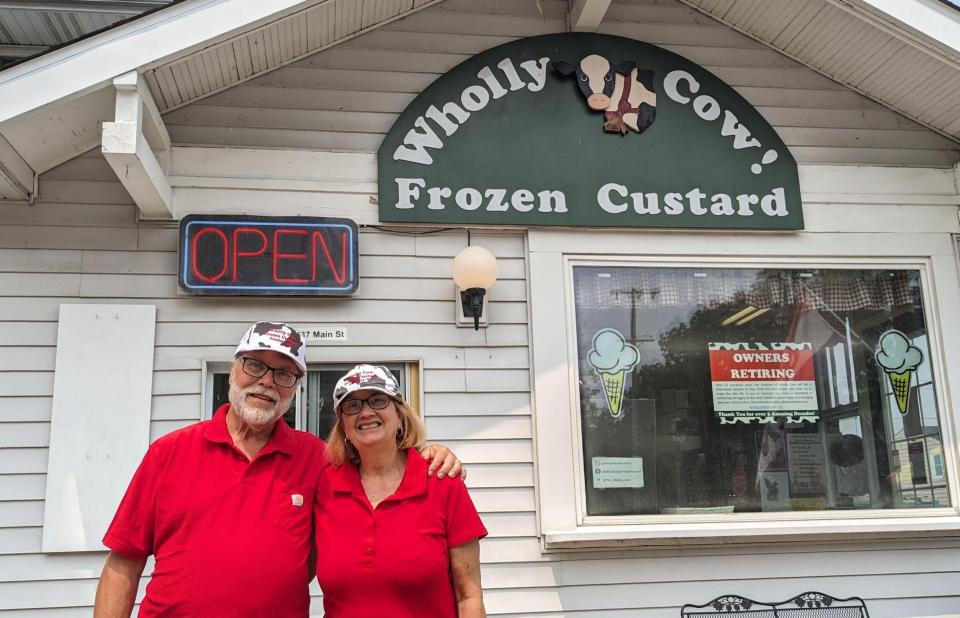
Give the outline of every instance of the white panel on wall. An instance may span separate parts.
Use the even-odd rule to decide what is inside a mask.
[[[42,552],[54,552],[103,550],[101,539],[131,476],[148,446],[156,311],[152,305],[61,305],[60,309],[42,541]]]

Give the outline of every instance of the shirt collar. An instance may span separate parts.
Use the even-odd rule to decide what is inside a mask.
[[[277,421],[273,432],[268,442],[257,455],[257,459],[271,452],[278,451],[290,455],[294,454],[295,438],[294,432],[282,418]],[[225,443],[231,446],[235,446],[226,426],[226,414],[230,407],[230,403],[225,403],[216,410],[212,419],[206,424],[203,434],[206,439],[213,442]]]
[[[427,492],[427,474],[428,464],[415,448],[406,449],[407,459],[405,473],[400,485],[394,494],[384,499],[383,502],[404,500]],[[332,489],[338,492],[350,493],[359,499],[366,499],[358,469],[353,463],[348,461],[333,470]]]

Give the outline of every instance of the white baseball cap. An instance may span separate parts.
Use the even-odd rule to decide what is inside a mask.
[[[275,322],[261,321],[254,324],[247,330],[236,349],[235,356],[239,356],[242,352],[265,350],[275,351],[286,356],[295,362],[302,372],[306,372],[305,356],[306,345],[297,331],[287,324]]]
[[[361,390],[371,390],[380,392],[402,401],[403,399],[397,379],[387,367],[365,364],[361,364],[354,367],[337,381],[334,391],[334,397],[333,406],[335,411],[350,393]]]

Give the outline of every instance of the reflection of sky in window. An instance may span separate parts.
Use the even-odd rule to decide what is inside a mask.
[[[841,435],[845,435],[850,434],[862,437],[861,423],[859,417],[847,417],[839,420],[839,429]]]
[[[919,391],[922,413],[922,423],[924,427],[937,427],[936,401],[933,387],[930,383],[918,389]]]
[[[902,416],[899,412],[895,396],[891,393],[887,395],[887,416],[890,421],[891,431],[893,436],[898,439],[903,437],[904,433],[904,428]]]
[[[917,384],[923,384],[931,381],[929,358],[929,350],[928,346],[927,335],[924,334],[917,337],[912,340],[913,345],[920,349],[923,359],[916,372]]]
[[[833,348],[833,362],[835,369],[835,375],[837,391],[838,405],[846,405],[851,402],[847,366],[847,358],[844,343],[837,343]]]
[[[829,387],[827,389],[830,401],[829,407],[833,408],[837,406],[835,391],[832,384],[835,374],[832,355],[828,354],[824,356],[827,366],[827,372],[830,383]]]

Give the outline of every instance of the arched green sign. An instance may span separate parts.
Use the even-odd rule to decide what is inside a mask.
[[[426,88],[399,117],[378,150],[380,221],[464,224],[747,229],[803,229],[803,220],[796,162],[768,122],[732,88],[699,66],[669,51],[635,40],[607,35],[572,33],[534,37],[504,44],[466,60]]]

